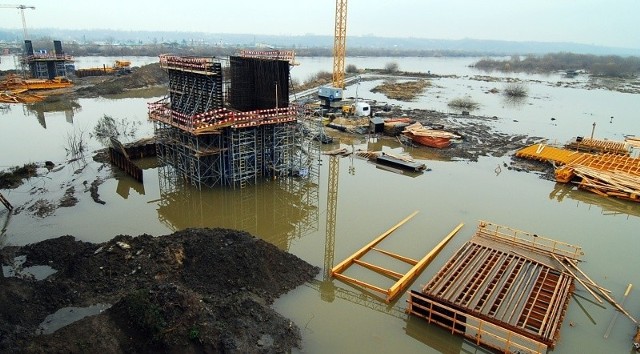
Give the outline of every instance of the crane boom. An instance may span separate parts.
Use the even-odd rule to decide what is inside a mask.
[[[347,0],[336,0],[336,10],[335,19],[333,61],[333,86],[337,88],[344,89],[345,66],[346,46],[347,7]]]
[[[25,9],[34,9],[35,11],[35,6],[19,5],[0,4],[0,8],[15,8],[20,10],[21,11],[21,15],[23,30],[23,34],[24,38],[22,39],[26,40],[28,36],[26,22],[24,12]]]

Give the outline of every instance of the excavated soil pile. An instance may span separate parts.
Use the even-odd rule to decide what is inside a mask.
[[[400,82],[401,83],[395,82],[387,81],[371,89],[371,92],[378,93],[383,93],[388,98],[403,101],[412,101],[422,93],[426,87],[430,86],[430,82],[423,80],[416,80],[418,81]]]
[[[5,247],[0,252],[6,276],[0,277],[0,352],[35,353],[65,352],[142,353],[150,352],[185,353],[220,352],[251,353],[287,352],[300,344],[300,333],[297,326],[271,309],[269,305],[280,295],[313,278],[320,270],[298,258],[244,232],[224,229],[191,229],[164,236],[118,236],[106,243],[96,244],[78,241],[71,236],[64,236],[21,247]],[[55,326],[60,320],[50,314],[76,311],[98,305],[109,308],[96,315],[85,317],[70,324]],[[26,270],[45,265],[57,271],[43,279],[30,276]],[[16,276],[7,276],[12,265]]]

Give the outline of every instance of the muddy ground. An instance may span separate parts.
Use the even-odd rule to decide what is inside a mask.
[[[95,244],[78,241],[71,236],[65,236],[22,247],[5,247],[0,253],[5,274],[13,264],[12,277],[0,277],[0,353],[144,353],[155,352],[178,353],[266,353],[287,352],[300,345],[301,336],[297,325],[272,310],[269,306],[278,296],[313,278],[320,270],[298,258],[244,232],[222,229],[190,229],[159,237],[144,235],[134,237],[121,235],[105,243]],[[75,307],[67,312],[81,312],[84,308],[98,304],[107,309],[96,315],[87,317],[68,325],[59,317],[46,317],[64,308]],[[43,267],[52,269],[56,272],[43,279],[32,276],[27,271]]]
[[[499,119],[498,117],[478,116],[471,114],[454,114],[422,109],[406,110],[394,107],[389,112],[385,112],[385,117],[407,117],[419,122],[425,126],[452,132],[463,138],[446,148],[438,149],[415,145],[415,146],[430,152],[443,159],[450,160],[457,160],[476,161],[482,156],[505,157],[505,161],[511,160],[512,152],[545,139],[521,134],[508,134],[497,130],[495,126]],[[411,142],[404,139],[399,139],[405,144],[411,145]],[[517,160],[512,161],[514,165],[518,165],[521,161]]]

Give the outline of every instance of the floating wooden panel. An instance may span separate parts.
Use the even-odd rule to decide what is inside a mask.
[[[573,277],[565,272],[556,260],[557,256],[575,260],[582,256],[582,248],[537,235],[499,225],[481,221],[474,237],[455,253],[424,287],[420,293],[411,292],[407,311],[451,330],[455,333],[476,339],[479,343],[498,350],[509,351],[526,349],[533,352],[540,352],[554,346],[572,289]],[[518,337],[518,344],[513,343]],[[481,334],[482,338],[473,336]]]
[[[436,246],[420,260],[416,260],[387,251],[376,248],[377,245],[394,231],[405,223],[419,212],[416,211],[410,215],[337,265],[331,271],[331,276],[346,282],[354,284],[384,294],[386,302],[391,302],[410,284],[458,231],[462,228],[463,224],[460,224],[455,228]],[[343,272],[347,270],[352,264],[357,264],[371,270],[376,272],[398,280],[391,287],[387,289],[344,275]],[[375,251],[412,265],[412,267],[407,273],[403,274],[366,262],[359,260],[371,250]]]

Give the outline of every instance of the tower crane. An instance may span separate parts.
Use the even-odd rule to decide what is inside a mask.
[[[35,10],[35,6],[20,5],[0,4],[0,8],[15,8],[20,10],[21,14],[22,23],[23,29],[23,36],[24,36],[23,40],[26,40],[28,36],[26,22],[24,12],[25,9],[31,9]]]
[[[339,156],[333,155],[329,157],[327,208],[323,282],[322,280],[320,287],[323,300],[330,302],[333,301],[336,289],[330,278],[330,273],[334,260],[335,235],[337,210],[339,168]],[[324,87],[320,88],[319,97],[324,100],[326,105],[330,106],[331,102],[342,100],[342,92],[344,88],[344,66],[346,41],[347,0],[336,0],[336,6],[334,40],[333,77],[332,87]]]
[[[320,87],[318,95],[323,102],[323,106],[330,108],[332,103],[341,101],[344,88],[346,45],[347,6],[347,0],[336,0],[333,58],[333,68],[332,85]]]

